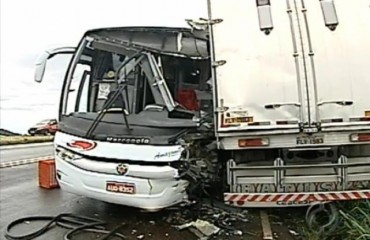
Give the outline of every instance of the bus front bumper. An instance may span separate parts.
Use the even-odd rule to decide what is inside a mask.
[[[56,156],[56,164],[57,178],[60,186],[64,191],[111,203],[129,206],[144,209],[150,211],[154,211],[178,204],[187,199],[186,189],[188,185],[187,181],[169,177],[164,175],[165,178],[153,178],[137,177],[114,175],[88,171],[77,167],[63,160]]]

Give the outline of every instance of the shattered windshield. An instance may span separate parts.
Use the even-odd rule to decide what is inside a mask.
[[[61,130],[85,137],[93,137],[98,135],[131,133],[139,126],[156,126],[160,124],[173,127],[177,126],[175,121],[184,126],[196,124],[193,121],[195,115],[201,115],[200,111],[212,111],[212,101],[207,82],[211,75],[209,59],[196,56],[189,57],[181,53],[189,53],[193,56],[195,51],[184,43],[195,44],[194,39],[190,36],[184,37],[179,48],[172,48],[178,44],[178,39],[173,33],[163,32],[155,32],[156,39],[161,42],[161,47],[157,45],[155,51],[145,48],[145,41],[152,42],[153,34],[146,32],[142,32],[137,36],[128,31],[118,30],[119,36],[112,29],[112,32],[103,32],[99,35],[92,34],[85,37],[77,49],[68,70],[64,85],[60,112]],[[132,36],[133,40],[127,39],[128,43],[122,40],[126,36]],[[206,44],[201,44],[196,47],[206,46]],[[161,52],[162,47],[167,51]],[[174,52],[181,51],[180,55]],[[142,39],[144,33],[146,40]]]
[[[97,38],[87,37],[78,48],[68,72],[64,89],[61,116],[72,116],[87,117],[99,123],[106,114],[115,114],[107,118],[122,114],[128,127],[126,116],[141,114],[145,114],[147,110],[164,111],[171,113],[175,110],[183,109],[193,111],[197,111],[211,105],[203,93],[208,90],[207,83],[210,77],[209,59],[196,58],[168,55],[150,51],[139,47],[131,48],[106,38]],[[171,46],[177,43],[171,34],[170,39],[174,41]],[[189,116],[191,115],[171,114],[171,116]],[[162,44],[168,44],[164,40]],[[89,113],[88,115],[77,113]]]
[[[148,82],[147,75],[148,69],[144,69],[138,62],[140,56],[130,59],[131,56],[96,48],[87,48],[86,46],[74,70],[68,92],[67,109],[67,113],[78,112],[99,112],[103,110],[103,106],[109,101],[116,91],[120,90],[120,97],[116,98],[107,110],[113,112],[120,112],[124,111],[127,114],[140,112],[147,104],[160,104],[158,95],[156,102]],[[124,85],[124,90],[120,87]],[[121,66],[125,63],[124,67]]]
[[[99,113],[103,111],[113,113],[138,114],[148,107],[152,109],[156,106],[160,109],[165,109],[170,112],[179,107],[191,110],[200,110],[200,105],[196,94],[205,95],[201,92],[207,91],[207,82],[210,78],[209,60],[206,54],[200,53],[207,53],[207,41],[183,29],[161,29],[123,28],[121,29],[109,29],[97,30],[83,40],[77,50],[68,73],[64,90],[61,114],[66,115],[73,113]]]

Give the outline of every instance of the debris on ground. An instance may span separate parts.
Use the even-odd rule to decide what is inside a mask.
[[[197,237],[202,239],[206,239],[211,236],[218,233],[221,230],[213,224],[207,221],[206,221],[198,219],[195,221],[193,221],[189,223],[178,226],[173,226],[178,230],[182,230],[191,227],[193,227],[201,233],[202,235]]]
[[[299,232],[298,234],[296,231],[289,229],[289,233],[294,236],[299,236]]]
[[[138,235],[137,238],[139,240],[140,240],[144,239],[145,235],[141,234],[142,235]]]
[[[219,203],[215,201],[201,201],[188,206],[183,206],[176,209],[172,209],[169,215],[164,220],[180,231],[181,230],[187,229],[200,239],[208,239],[212,236],[219,235],[232,236],[242,236],[250,233],[245,233],[236,227],[237,223],[244,223],[249,222],[248,211],[240,208],[236,208]]]

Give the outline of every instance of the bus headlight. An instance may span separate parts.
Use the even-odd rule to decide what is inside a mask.
[[[56,156],[57,156],[61,159],[68,162],[71,162],[82,158],[82,157],[68,150],[63,148],[57,147],[56,150]]]

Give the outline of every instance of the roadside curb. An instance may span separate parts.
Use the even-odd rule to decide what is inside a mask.
[[[27,159],[15,161],[0,163],[0,168],[14,167],[17,166],[23,165],[36,163],[40,161],[54,158],[54,156],[52,155],[48,156],[42,157],[37,158]]]

